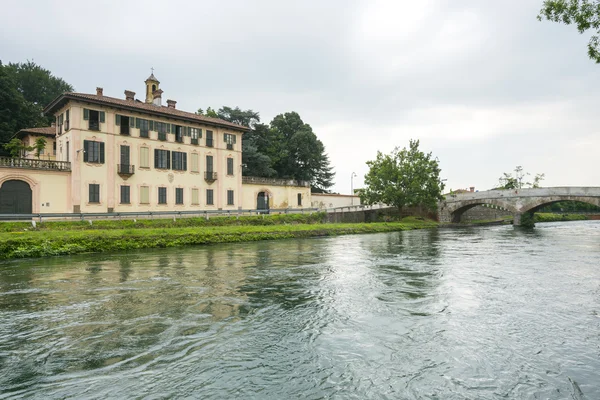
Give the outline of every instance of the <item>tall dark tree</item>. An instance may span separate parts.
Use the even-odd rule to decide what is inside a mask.
[[[280,177],[309,181],[314,191],[325,191],[333,185],[333,178],[334,174],[323,144],[314,133],[311,126],[303,122],[298,113],[290,112],[275,117],[270,125],[273,132],[272,138],[282,145],[280,149],[276,149],[278,158],[274,163],[274,167]]]
[[[224,106],[217,111],[217,113],[219,118],[227,121],[248,127],[253,128],[255,124],[260,122],[260,118],[259,113],[252,110],[242,110],[238,107],[233,108]]]
[[[73,87],[60,78],[53,76],[51,72],[37,65],[31,61],[24,63],[10,63],[4,66],[0,61],[0,144],[8,142],[11,136],[20,129],[34,127],[47,126],[53,121],[54,116],[42,116],[43,107],[59,95],[67,91],[73,91]]]

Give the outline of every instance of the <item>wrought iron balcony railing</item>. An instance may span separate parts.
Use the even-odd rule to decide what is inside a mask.
[[[199,142],[198,138],[192,138],[191,140],[191,144],[198,145],[199,143]]]
[[[71,162],[34,159],[18,158],[0,157],[0,168],[16,168],[31,169],[48,170],[67,171],[71,171]]]
[[[213,147],[213,139],[208,139],[207,137],[206,142],[206,147]]]
[[[227,147],[228,150],[233,150],[233,144],[228,143],[226,147]]]

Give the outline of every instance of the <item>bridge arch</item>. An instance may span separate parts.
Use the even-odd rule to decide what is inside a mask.
[[[576,202],[580,202],[600,207],[600,198],[596,197],[580,196],[571,196],[567,197],[563,196],[558,197],[551,197],[540,199],[524,204],[519,211],[522,213],[533,213],[546,206],[551,205],[558,202],[565,202],[569,201]]]
[[[506,210],[513,213],[518,213],[517,209],[511,204],[501,200],[495,199],[474,199],[470,200],[467,200],[455,205],[449,205],[447,211],[450,215],[450,222],[457,223],[461,222],[462,215],[467,211],[477,206],[484,205],[491,205],[501,209]]]

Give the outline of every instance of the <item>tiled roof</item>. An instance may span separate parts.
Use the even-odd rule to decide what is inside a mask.
[[[155,77],[152,72],[151,74],[147,79],[146,81],[150,80],[153,81],[159,82]]]
[[[59,96],[48,105],[44,110],[45,113],[52,113],[59,108],[69,100],[76,100],[87,101],[91,103],[116,107],[133,111],[151,114],[159,116],[175,118],[191,122],[202,123],[207,125],[216,126],[234,129],[247,132],[249,128],[216,118],[207,117],[165,106],[159,106],[138,101],[134,101],[90,94],[69,92]]]
[[[13,137],[16,137],[21,138],[27,135],[27,134],[40,135],[44,136],[53,137],[56,135],[56,128],[54,127],[42,127],[40,128],[27,128],[23,129],[16,133]]]

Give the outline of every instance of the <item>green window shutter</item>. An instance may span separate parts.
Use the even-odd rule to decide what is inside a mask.
[[[105,149],[105,144],[104,142],[100,142],[100,163],[102,163],[102,165],[105,161],[105,153],[104,155]]]
[[[115,117],[115,124],[118,126],[122,125],[121,124],[121,116],[118,114],[116,114]]]
[[[103,111],[99,112],[100,116],[100,123],[104,123],[105,121],[105,113],[106,112]]]
[[[236,138],[237,140],[237,135],[233,135],[233,142],[235,145],[237,141]]]
[[[154,127],[154,121],[150,120],[149,123],[149,129],[150,131],[154,131],[155,130]]]
[[[171,124],[171,133],[175,134],[176,132],[176,126],[173,124]]]
[[[167,169],[170,169],[171,167],[171,153],[170,151],[166,151],[167,167]]]
[[[84,148],[83,146],[84,152],[84,157],[83,155],[84,162],[88,162],[89,146],[89,141],[84,140]]]
[[[141,119],[139,118],[135,118],[135,126],[138,130],[140,127],[140,123]]]
[[[183,170],[186,171],[187,171],[187,153],[182,153],[183,157]]]
[[[84,112],[84,120],[89,120],[89,109],[84,108],[83,110]]]
[[[198,137],[201,138],[202,138],[202,129],[200,129],[198,130],[199,134]]]
[[[135,120],[137,120],[133,117],[129,117],[130,127],[133,128],[135,127]]]
[[[228,134],[224,134],[223,136],[224,138],[224,142],[228,142],[227,141]]]
[[[170,124],[166,123],[166,133],[170,133],[171,131]]]
[[[154,167],[157,168],[158,168],[158,154],[159,150],[157,149],[155,149],[154,152]]]

